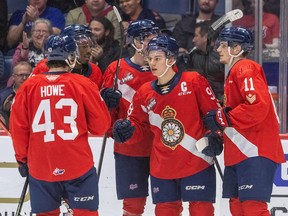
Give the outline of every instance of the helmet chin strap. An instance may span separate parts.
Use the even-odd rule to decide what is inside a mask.
[[[161,78],[167,73],[167,72],[169,68],[173,66],[174,63],[175,65],[176,61],[175,59],[174,62],[170,65],[168,65],[168,59],[166,59],[166,68],[162,74],[156,77]]]
[[[228,65],[229,69],[230,68],[234,59],[235,58],[240,56],[244,51],[245,50],[241,50],[237,55],[232,55],[230,51],[231,49],[230,45],[228,48],[228,54],[230,55],[230,59]]]
[[[135,46],[134,41],[132,44],[133,48],[140,54],[144,56],[143,52],[144,44],[142,40],[141,42],[141,48],[140,49]]]

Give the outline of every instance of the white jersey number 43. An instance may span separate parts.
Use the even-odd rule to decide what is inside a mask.
[[[41,101],[39,105],[33,120],[32,126],[32,130],[34,133],[37,132],[45,132],[44,138],[44,142],[48,142],[55,141],[55,134],[51,133],[54,128],[54,123],[51,118],[51,106],[50,99],[46,99]],[[64,130],[58,130],[56,131],[57,135],[63,139],[64,140],[74,140],[78,134],[78,131],[75,120],[77,116],[77,112],[78,106],[76,102],[73,99],[69,98],[61,98],[55,105],[55,109],[61,109],[65,106],[69,106],[71,108],[70,111],[70,115],[68,116],[64,116],[63,119],[63,123],[65,124],[69,124],[70,126],[71,132],[64,132]],[[44,116],[44,123],[40,124],[40,120],[42,115]]]

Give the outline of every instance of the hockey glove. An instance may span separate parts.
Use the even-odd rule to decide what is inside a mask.
[[[27,176],[29,173],[29,171],[27,163],[23,163],[19,161],[17,161],[18,165],[18,170],[21,176],[23,177],[27,177]]]
[[[221,154],[223,150],[223,140],[221,136],[218,133],[212,132],[209,133],[204,136],[207,137],[207,142],[208,140],[207,146],[200,152],[208,156],[213,157],[214,157]]]
[[[113,130],[113,137],[115,141],[119,143],[123,143],[132,137],[133,134],[135,129],[135,126],[132,126],[130,121],[127,119],[123,120],[117,120],[114,125]]]
[[[219,131],[219,130],[223,131],[226,127],[231,126],[230,120],[228,116],[228,112],[232,109],[228,107],[224,108],[222,108],[215,110],[209,111],[205,117],[204,115],[204,124],[207,129],[213,131]]]
[[[118,90],[114,90],[111,88],[106,88],[101,91],[101,95],[106,104],[109,110],[110,109],[115,108],[119,106],[120,99],[122,95],[120,91]]]

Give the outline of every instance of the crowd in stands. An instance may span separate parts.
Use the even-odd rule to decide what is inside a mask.
[[[26,7],[19,9],[8,14],[7,0],[0,0],[0,96],[1,102],[3,92],[7,85],[13,85],[13,67],[24,61],[28,62],[35,74],[47,69],[45,57],[45,43],[50,35],[62,33],[66,26],[84,25],[91,30],[91,41],[87,42],[84,38],[79,38],[77,42],[79,49],[79,58],[75,62],[72,72],[94,77],[94,81],[101,87],[102,76],[109,64],[118,59],[121,45],[123,48],[122,57],[133,56],[135,51],[131,46],[132,42],[128,40],[127,31],[129,25],[132,21],[145,19],[152,20],[163,33],[174,37],[179,45],[179,56],[177,63],[179,70],[194,70],[207,78],[218,98],[222,100],[223,88],[218,87],[223,85],[224,77],[224,67],[218,61],[219,56],[213,49],[214,41],[206,45],[208,26],[222,15],[214,13],[219,0],[206,1],[202,0],[197,0],[197,12],[193,14],[183,14],[183,18],[177,22],[173,29],[167,29],[163,18],[156,10],[145,8],[143,2],[139,0],[120,0],[116,1],[94,0],[76,0],[72,1],[58,0],[28,0]],[[279,8],[274,0],[263,0],[264,9],[263,24],[263,46],[270,48],[277,48],[279,44]],[[242,9],[245,17],[232,24],[236,26],[244,26],[253,29],[255,24],[253,20],[255,0],[233,0],[233,7]],[[117,3],[122,19],[120,24],[112,5],[106,2]],[[96,75],[91,75],[93,71],[97,71]],[[208,59],[206,53],[210,53]]]
[[[26,8],[16,10],[12,14],[8,14],[7,0],[0,0],[0,62],[0,68],[1,90],[5,87],[8,80],[4,70],[5,64],[5,58],[2,56],[12,56],[11,64],[12,68],[20,62],[25,61],[29,62],[33,70],[40,60],[45,59],[45,43],[50,34],[60,34],[66,26],[73,25],[84,25],[89,27],[92,32],[92,43],[87,47],[80,46],[80,57],[74,66],[74,72],[85,74],[88,73],[90,63],[97,66],[102,75],[110,63],[118,59],[120,51],[121,40],[124,40],[124,45],[122,57],[133,56],[134,50],[131,54],[131,44],[127,38],[127,28],[132,21],[146,19],[154,21],[161,31],[166,34],[172,35],[178,41],[180,57],[178,63],[179,69],[193,69],[207,77],[203,71],[209,69],[198,61],[196,56],[199,55],[205,58],[206,48],[202,49],[197,45],[197,35],[207,40],[207,34],[202,31],[198,34],[196,28],[200,22],[206,21],[205,25],[209,25],[221,16],[214,11],[219,0],[208,1],[198,0],[198,9],[196,14],[184,15],[182,19],[178,21],[172,31],[166,29],[165,21],[158,12],[151,9],[145,8],[140,0],[120,0],[116,1],[94,0],[77,0],[73,1],[55,0],[28,0]],[[279,9],[273,0],[263,0],[263,42],[265,47],[270,48],[277,48],[279,45]],[[255,0],[239,0],[233,2],[233,9],[238,8],[243,10],[244,14],[243,18],[234,22],[233,25],[238,26],[243,26],[253,30],[255,23],[254,10]],[[121,25],[112,6],[106,2],[112,2],[118,5],[118,9],[122,17]],[[216,69],[223,74],[223,67]],[[121,37],[121,30],[123,29],[123,37]]]

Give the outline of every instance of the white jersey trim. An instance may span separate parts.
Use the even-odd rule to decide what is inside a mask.
[[[134,95],[136,92],[135,90],[128,85],[126,84],[120,84],[120,80],[119,79],[117,80],[118,84],[118,90],[121,91],[122,95],[122,99],[123,98],[129,102],[130,104],[132,101],[132,99]]]
[[[205,155],[199,152],[196,147],[196,142],[197,140],[185,133],[184,137],[181,143],[180,144],[182,147],[194,155],[201,158],[207,162],[207,163],[212,164],[214,163],[213,158]],[[161,124],[163,120],[163,119],[160,115],[155,113],[151,111],[148,112],[150,123],[151,125],[155,126],[161,130]],[[143,111],[146,112],[147,112],[145,107],[143,105],[142,107]]]
[[[258,149],[258,147],[254,144],[249,141],[234,128],[232,127],[226,127],[224,131],[224,132],[227,136],[233,143],[233,144],[237,146],[237,147],[243,154],[249,158],[252,157],[259,156]]]

